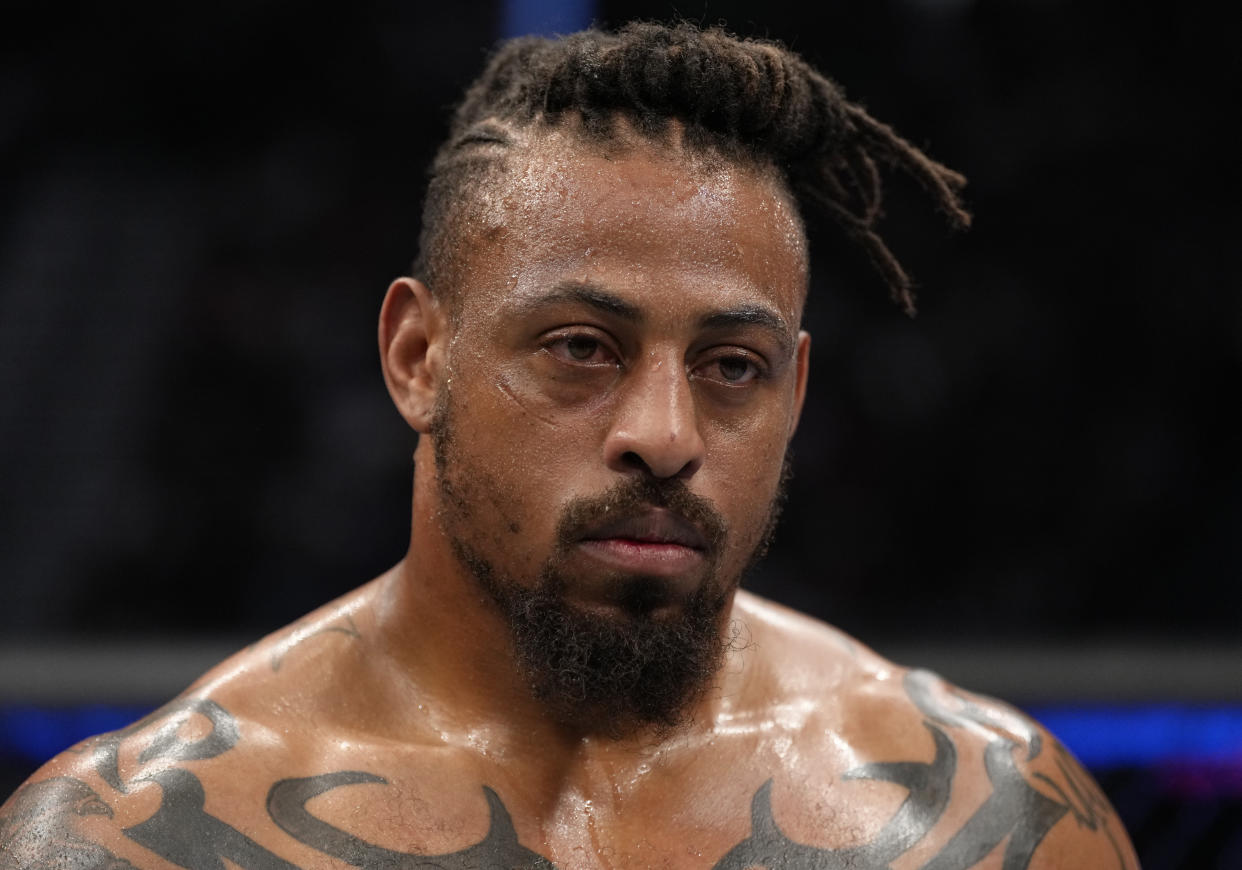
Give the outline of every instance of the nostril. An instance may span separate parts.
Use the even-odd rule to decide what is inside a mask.
[[[627,451],[622,454],[621,459],[622,463],[627,467],[646,472],[650,475],[651,471],[649,466],[643,458],[635,451]]]

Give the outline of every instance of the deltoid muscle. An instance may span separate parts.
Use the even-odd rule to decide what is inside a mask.
[[[790,840],[780,829],[772,815],[768,783],[758,791],[752,804],[752,834],[717,863],[717,870],[743,870],[756,867],[785,870],[889,870],[892,861],[909,850],[933,829],[948,803],[957,766],[957,751],[946,730],[985,725],[995,735],[983,750],[984,764],[993,791],[975,813],[920,870],[965,870],[975,865],[1007,838],[1002,870],[1025,870],[1046,833],[1071,809],[1080,820],[1084,818],[1070,802],[1058,802],[1033,787],[1019,769],[1014,754],[1024,749],[1027,762],[1035,759],[1043,748],[1037,727],[1015,713],[996,713],[980,708],[963,698],[936,691],[940,680],[927,671],[912,671],[905,680],[906,691],[920,711],[936,745],[935,759],[931,763],[899,762],[869,764],[847,773],[845,778],[889,781],[906,787],[910,794],[875,839],[865,845],[838,850],[813,848]],[[1006,737],[996,726],[1019,736],[1019,741]]]
[[[34,870],[38,868],[63,868],[67,870],[136,870],[133,866],[87,838],[80,830],[82,821],[91,816],[113,817],[113,811],[90,786],[75,778],[57,777],[24,785],[13,797],[0,821],[0,864],[7,870]]]

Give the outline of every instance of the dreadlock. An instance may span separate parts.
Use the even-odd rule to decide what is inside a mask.
[[[435,290],[457,257],[453,247],[464,209],[504,167],[504,158],[520,140],[521,132],[535,124],[551,127],[575,117],[585,137],[606,140],[617,117],[625,117],[640,134],[657,141],[675,120],[681,123],[688,147],[715,151],[735,160],[775,167],[798,201],[818,204],[865,251],[886,282],[894,300],[911,316],[915,311],[913,283],[875,229],[881,215],[882,185],[878,164],[899,168],[917,180],[956,229],[968,226],[971,218],[958,197],[965,177],[936,162],[845,97],[840,88],[786,48],[772,42],[733,37],[720,29],[701,30],[690,24],[631,23],[615,34],[591,29],[555,40],[525,37],[503,43],[455,113],[449,136],[433,162],[414,274]]]

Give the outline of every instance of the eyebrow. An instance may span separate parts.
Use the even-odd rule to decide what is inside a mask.
[[[707,314],[700,321],[700,327],[711,329],[726,329],[741,326],[758,326],[771,334],[779,343],[783,352],[792,353],[793,345],[785,320],[769,308],[757,305],[743,305]]]
[[[538,297],[521,301],[518,306],[522,310],[529,311],[566,302],[584,304],[603,313],[615,316],[636,324],[641,324],[645,318],[638,307],[614,294],[591,282],[567,281],[557,284],[551,292]]]

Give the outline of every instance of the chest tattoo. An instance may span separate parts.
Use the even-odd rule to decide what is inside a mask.
[[[530,868],[534,870],[552,870],[553,866],[548,860],[520,845],[510,815],[497,795],[488,787],[483,787],[489,810],[489,830],[483,840],[461,851],[437,855],[423,855],[393,851],[366,842],[313,816],[304,806],[311,798],[341,786],[363,783],[385,783],[382,778],[366,772],[343,771],[306,778],[281,780],[271,788],[267,801],[268,812],[274,822],[296,840],[353,866],[389,870],[412,870],[432,867],[444,870],[474,870],[478,868]]]
[[[715,862],[713,870],[891,870],[892,864],[935,832],[940,845],[919,870],[968,870],[1004,843],[1003,870],[1026,870],[1046,834],[1064,819],[1108,839],[1117,857],[1117,870],[1129,870],[1114,832],[1121,830],[1104,796],[1068,753],[1053,741],[1051,773],[1027,773],[1024,768],[1044,751],[1038,728],[1016,712],[976,705],[926,672],[915,671],[906,676],[905,691],[922,716],[935,753],[931,761],[897,760],[866,764],[844,774],[843,779],[888,782],[906,789],[904,801],[868,843],[835,850],[798,843],[785,834],[772,811],[772,778],[758,788],[750,802],[751,833]],[[210,760],[231,750],[241,739],[235,718],[215,702],[191,699],[175,703],[131,727],[88,744],[96,774],[116,794],[126,795],[138,781],[123,781],[118,766],[119,744],[140,731],[159,726],[138,759],[170,762],[141,781],[157,783],[162,795],[160,806],[147,820],[124,829],[127,838],[174,864],[192,870],[299,870],[280,854],[279,842],[262,845],[207,811],[203,782],[179,762]],[[437,854],[404,853],[374,844],[316,817],[306,806],[313,798],[342,787],[387,784],[385,779],[371,772],[344,770],[309,777],[282,779],[270,787],[266,803],[267,818],[296,843],[351,866],[373,870],[554,870],[552,862],[521,843],[509,812],[495,790],[482,786],[489,816],[484,839],[459,851]],[[42,866],[49,861],[68,870],[125,870],[132,866],[89,840],[84,827],[88,815],[113,816],[107,800],[79,779],[62,777],[25,785],[0,814],[0,852],[29,859],[23,866]],[[937,830],[955,789],[962,746],[978,747],[954,736],[968,727],[978,734],[981,724],[992,737],[980,750],[991,791],[963,825],[952,831]],[[180,737],[189,719],[197,719],[196,740]]]
[[[772,813],[770,795],[771,779],[755,793],[751,808],[752,834],[732,849],[715,866],[717,870],[746,870],[753,867],[780,868],[820,868],[824,870],[876,870],[888,867],[891,861],[907,851],[935,825],[948,803],[956,766],[956,750],[946,734],[934,725],[929,725],[937,749],[933,762],[895,762],[871,764],[848,772],[845,778],[887,781],[906,787],[909,793],[902,805],[875,838],[866,845],[836,850],[815,848],[792,841],[780,829]]]

